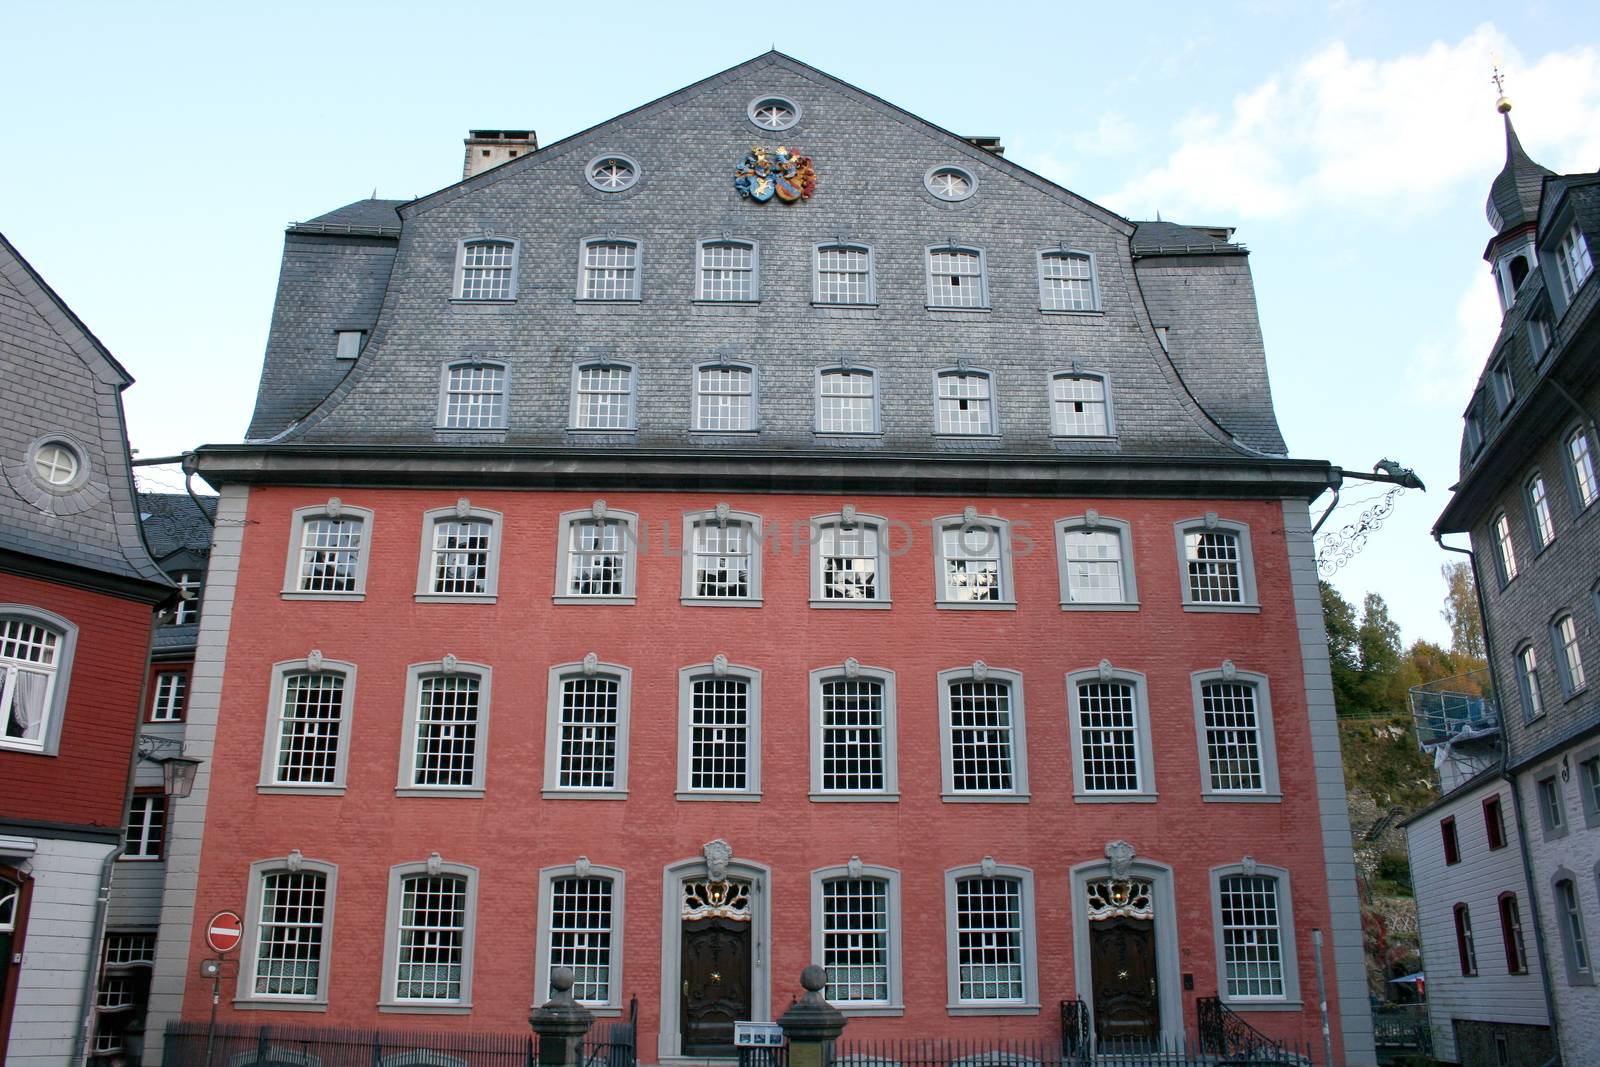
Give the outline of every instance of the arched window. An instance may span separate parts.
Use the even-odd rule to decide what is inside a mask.
[[[970,667],[944,671],[939,673],[943,794],[946,800],[1025,801],[1029,794],[1023,680],[1020,672],[992,668],[980,662]]]
[[[1126,521],[1089,513],[1060,520],[1056,524],[1056,541],[1061,605],[1064,610],[1135,610],[1138,606],[1130,528]]]
[[[584,662],[559,665],[550,669],[545,754],[545,799],[573,797],[625,799],[627,795],[631,690],[631,670],[615,664],[601,663],[592,654]]]
[[[1226,663],[1223,670],[1197,672],[1192,676],[1202,778],[1202,794],[1209,800],[1281,799],[1269,685],[1265,675],[1233,669]]]
[[[1043,252],[1039,254],[1040,294],[1042,311],[1094,311],[1099,309],[1098,293],[1095,271],[1094,257],[1089,253],[1062,249]]]
[[[456,299],[475,301],[509,301],[515,298],[518,244],[515,240],[495,238],[480,238],[462,241],[458,250],[456,280]]]
[[[471,1002],[478,869],[468,866],[437,861],[398,865],[390,871],[381,1005],[392,1011],[415,1007],[425,1010],[439,1007],[466,1008]]]
[[[485,430],[504,429],[506,424],[506,392],[507,370],[504,364],[470,361],[450,364],[444,370],[438,420],[439,428],[451,430]]]
[[[1033,872],[1026,868],[995,864],[991,858],[982,864],[946,871],[947,956],[947,1004],[959,1007],[998,1007],[1009,1005],[1037,1008],[1038,997]]]
[[[411,665],[407,672],[407,691],[397,792],[401,796],[481,795],[484,788],[492,674],[487,666],[451,660]]]
[[[758,607],[762,599],[762,557],[765,544],[760,516],[728,510],[724,504],[713,511],[685,514],[683,524],[685,549],[680,596],[684,603]]]
[[[574,976],[571,997],[599,1015],[618,1016],[622,1008],[624,927],[625,873],[620,869],[592,864],[582,858],[575,864],[542,869],[539,873],[539,934],[536,952],[534,1003],[543,1003],[553,992],[549,978],[558,967],[570,970]]]
[[[871,434],[879,431],[876,380],[876,374],[870,369],[851,367],[819,370],[817,405],[817,434]]]
[[[1557,615],[1550,623],[1550,633],[1564,698],[1569,698],[1586,687],[1586,677],[1576,624],[1571,612]]]
[[[1565,445],[1573,491],[1579,511],[1586,509],[1600,497],[1600,481],[1597,481],[1595,465],[1588,435],[1580,424],[1566,436]]]
[[[697,298],[704,301],[731,302],[753,302],[759,300],[759,259],[757,245],[751,241],[727,239],[701,241],[699,248],[699,261]]]
[[[1212,869],[1214,916],[1219,960],[1219,991],[1224,1001],[1247,1007],[1254,1003],[1278,1001],[1298,1002],[1299,990],[1289,872],[1247,860],[1243,863]]]
[[[56,614],[20,605],[0,605],[0,748],[51,754],[57,750],[77,628]]]
[[[1178,550],[1182,568],[1182,591],[1185,610],[1258,611],[1249,526],[1220,518],[1209,512],[1205,517],[1186,520],[1175,525]]]
[[[429,509],[423,515],[419,568],[416,597],[423,602],[493,602],[497,594],[502,515],[496,511],[474,507],[463,498],[453,507]]]
[[[245,917],[246,936],[239,974],[238,999],[245,1001],[280,1001],[325,1004],[328,998],[327,975],[330,953],[337,869],[334,865],[293,855],[287,858],[253,863]]]
[[[1534,533],[1537,547],[1541,551],[1555,539],[1552,513],[1547,488],[1542,474],[1536,473],[1525,483],[1525,497],[1529,515],[1530,526]]]
[[[634,429],[635,407],[634,403],[635,371],[631,365],[608,362],[592,362],[578,365],[574,370],[572,409],[572,428],[578,430],[601,431],[627,431]]]
[[[1517,672],[1519,692],[1522,700],[1525,721],[1532,721],[1544,713],[1538,670],[1537,653],[1531,644],[1525,644],[1517,653]]]
[[[980,249],[960,247],[935,247],[927,250],[928,295],[928,307],[933,309],[976,310],[987,309],[989,303],[984,252]]]
[[[1112,435],[1111,409],[1105,379],[1101,374],[1061,373],[1052,377],[1052,433],[1059,437],[1103,437]]]
[[[895,673],[847,661],[844,665],[813,670],[810,676],[811,734],[811,799],[816,800],[895,800],[899,795],[897,775]]]
[[[1528,968],[1525,944],[1519,905],[1515,893],[1510,891],[1500,894],[1498,901],[1499,918],[1508,973],[1514,975],[1527,973]]]
[[[294,536],[285,579],[284,594],[286,598],[315,599],[359,599],[364,596],[373,516],[372,510],[345,504],[337,498],[331,498],[328,503],[295,510],[291,527]]]
[[[761,792],[761,671],[720,661],[681,669],[679,673],[678,794],[680,798],[759,797]]]
[[[827,1000],[847,1015],[898,1014],[902,1006],[900,886],[899,871],[852,861],[849,865],[812,871],[812,956],[828,971]]]
[[[274,691],[262,754],[260,788],[263,792],[343,794],[345,787],[354,704],[356,667],[352,664],[321,659],[319,652],[304,660],[280,662],[273,667]]]
[[[708,364],[696,368],[693,430],[701,432],[745,432],[755,430],[757,425],[756,381],[755,370],[747,365]]]
[[[966,436],[993,436],[996,432],[991,376],[988,372],[979,370],[951,370],[938,373],[936,380],[936,432],[940,434]]]
[[[631,239],[593,238],[581,242],[581,268],[578,295],[578,299],[596,301],[636,301],[640,299],[640,242]]]
[[[1507,515],[1501,511],[1494,520],[1493,529],[1496,558],[1502,585],[1507,584],[1517,576],[1518,572],[1517,558]]]

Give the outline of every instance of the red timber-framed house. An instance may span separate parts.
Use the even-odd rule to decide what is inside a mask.
[[[10,1067],[55,1067],[83,1060],[92,1034],[99,958],[105,927],[104,901],[121,841],[155,609],[174,591],[141,541],[120,395],[133,379],[9,243],[0,236],[0,456],[0,1061]]]
[[[207,1012],[210,984],[189,980],[207,951],[189,925],[222,908],[245,915],[245,942],[220,1010],[230,1021],[516,1031],[558,965],[576,971],[576,996],[603,1017],[638,999],[640,1057],[651,1063],[729,1054],[733,1018],[770,1019],[814,960],[857,1036],[997,1033],[1054,1038],[1062,1002],[1081,1003],[1098,1035],[1141,1040],[1194,1032],[1199,998],[1213,997],[1266,1034],[1321,1043],[1313,943],[1321,935],[1338,1062],[1372,1063],[1358,912],[1307,504],[1340,476],[1326,462],[1289,459],[1274,419],[1246,254],[1227,231],[1128,221],[1006,160],[994,142],[964,139],[775,51],[541,149],[498,152],[473,138],[464,181],[412,202],[362,201],[290,228],[256,412],[245,443],[202,447],[191,464],[222,493],[190,706],[191,738],[215,729],[216,747],[175,827],[152,1003],[153,1023]]]

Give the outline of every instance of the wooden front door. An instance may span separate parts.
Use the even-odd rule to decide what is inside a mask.
[[[680,1020],[683,1056],[734,1056],[734,1021],[751,1019],[751,922],[713,917],[684,921],[682,930]]]
[[[1090,946],[1093,989],[1093,1008],[1096,1036],[1101,1041],[1134,1040],[1154,1040],[1159,1032],[1159,1013],[1153,920],[1118,917],[1091,923]]]

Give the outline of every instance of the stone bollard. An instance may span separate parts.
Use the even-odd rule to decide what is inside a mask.
[[[842,1032],[846,1024],[846,1017],[824,999],[821,993],[827,982],[825,969],[814,964],[803,969],[800,980],[806,992],[800,1000],[791,1005],[778,1021],[788,1042],[788,1067],[826,1067],[826,1049]]]
[[[550,1000],[542,1006],[534,1008],[530,1015],[530,1024],[538,1036],[538,1061],[541,1067],[576,1067],[581,1061],[581,1042],[595,1020],[593,1014],[575,1001],[570,992],[575,980],[573,972],[565,968],[557,968],[550,977],[554,992]]]

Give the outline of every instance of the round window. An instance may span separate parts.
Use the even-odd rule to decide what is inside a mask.
[[[57,489],[69,488],[77,482],[82,471],[82,462],[74,448],[62,441],[52,440],[40,445],[34,453],[33,464],[35,475],[49,487]]]
[[[637,182],[639,171],[637,165],[631,160],[625,157],[613,155],[599,157],[589,163],[586,172],[588,182],[595,188],[605,192],[619,192],[631,187]]]
[[[930,169],[925,176],[925,187],[937,198],[947,201],[959,201],[970,197],[976,189],[977,180],[973,174],[963,168],[954,166],[941,166]]]
[[[762,129],[772,131],[780,131],[790,129],[799,121],[800,111],[796,104],[784,97],[763,97],[751,102],[747,109],[747,115],[751,122]]]

